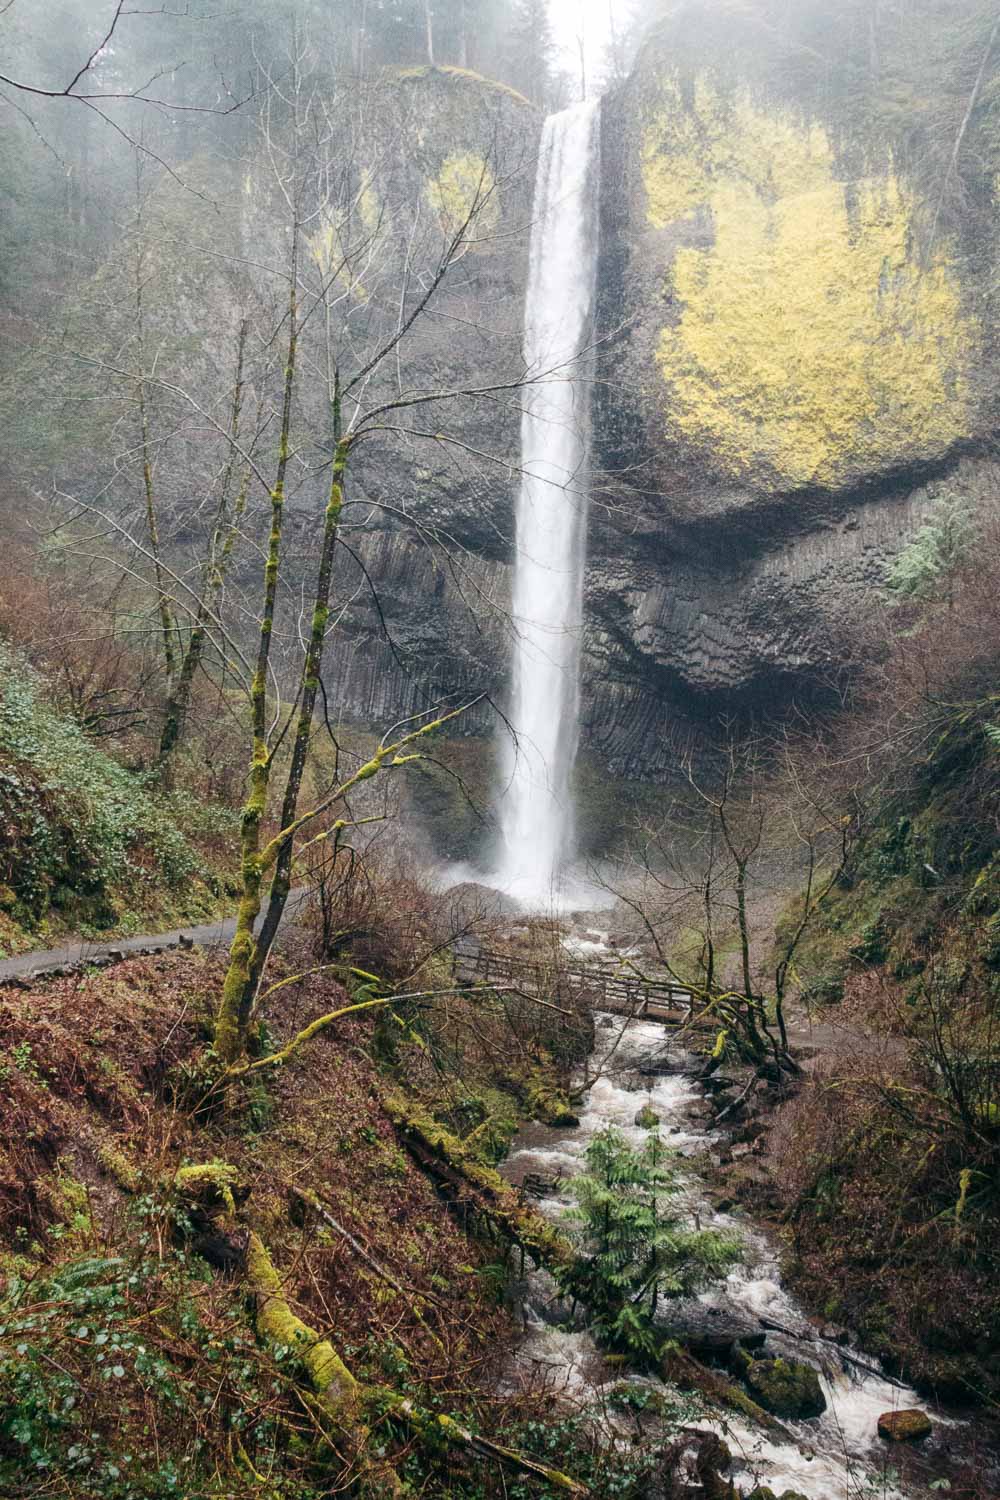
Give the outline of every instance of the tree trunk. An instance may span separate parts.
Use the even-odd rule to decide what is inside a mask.
[[[334,557],[344,496],[344,482],[350,442],[342,438],[338,393],[334,405],[335,448],[314,601],[311,633],[300,680],[300,708],[281,814],[281,829],[291,829],[295,821],[310,739],[316,699],[320,684],[327,626]],[[261,976],[278,930],[290,890],[294,848],[294,834],[290,832],[278,855],[270,887],[267,910],[256,945],[256,951],[241,1009],[245,1019],[249,1019]]]
[[[135,286],[136,333],[138,350],[138,367],[137,394],[147,533],[154,570],[155,585],[162,637],[165,670],[168,687],[173,683],[176,671],[175,626],[165,585],[161,557],[151,449],[149,416],[145,387],[144,250],[142,231],[141,167],[136,163],[136,243],[134,268]]]
[[[195,621],[176,681],[168,696],[157,761],[163,781],[168,781],[170,758],[182,739],[195,675],[203,654],[207,631],[207,623],[219,600],[232,548],[236,526],[245,506],[250,472],[244,474],[229,527],[225,526],[230,485],[235,461],[235,445],[239,436],[243,394],[243,375],[245,346],[250,322],[244,318],[239,327],[235,386],[230,430],[231,440],[228,459],[221,483],[220,497],[204,572],[203,584]]]
[[[222,1062],[231,1066],[245,1051],[247,1017],[244,1002],[251,980],[256,951],[254,929],[261,905],[262,870],[260,856],[261,827],[265,813],[272,761],[267,741],[267,682],[281,552],[286,475],[290,452],[290,434],[298,339],[297,276],[298,246],[297,227],[293,234],[289,315],[289,337],[286,359],[278,464],[271,499],[271,524],[264,582],[264,598],[255,674],[251,687],[252,752],[249,793],[241,816],[241,862],[242,890],[230,955],[215,1023],[214,1046]]]

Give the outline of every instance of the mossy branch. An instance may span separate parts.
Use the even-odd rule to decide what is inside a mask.
[[[494,1459],[536,1479],[561,1492],[582,1497],[590,1496],[591,1492],[587,1487],[563,1472],[472,1432],[448,1415],[424,1411],[408,1398],[399,1398],[389,1406],[389,1414],[405,1421],[417,1436],[433,1443],[440,1442],[468,1449],[483,1457]]]
[[[228,1070],[227,1077],[240,1076],[283,1065],[302,1047],[338,1020],[350,1015],[395,1003],[397,997],[389,996],[354,1003],[319,1017],[295,1036],[280,1050],[254,1062],[236,1065]]]

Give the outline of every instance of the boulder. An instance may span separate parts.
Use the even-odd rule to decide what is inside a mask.
[[[747,1495],[746,1500],[779,1500],[775,1492],[768,1486],[759,1486]],[[806,1496],[799,1492],[789,1490],[780,1495],[780,1500],[808,1500]]]
[[[817,1370],[812,1365],[782,1358],[752,1360],[745,1355],[742,1360],[743,1378],[754,1399],[768,1411],[779,1417],[791,1420],[819,1417],[826,1408],[826,1400],[822,1390]]]
[[[671,1309],[664,1326],[670,1338],[674,1339],[701,1363],[742,1371],[749,1358],[746,1350],[758,1350],[766,1341],[766,1331],[735,1308],[707,1306],[696,1301]]]
[[[878,1417],[877,1429],[880,1436],[891,1442],[912,1442],[921,1440],[930,1435],[933,1425],[927,1414],[919,1409],[906,1409],[884,1413]]]
[[[634,1118],[634,1124],[645,1130],[653,1130],[660,1122],[660,1114],[647,1103],[638,1110]]]

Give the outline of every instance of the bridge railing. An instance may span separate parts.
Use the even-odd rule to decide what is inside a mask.
[[[582,996],[595,1008],[639,1017],[660,1012],[691,1011],[692,991],[672,980],[647,978],[623,969],[600,965],[584,967],[519,958],[512,955],[480,950],[475,959],[475,976],[480,983],[521,987],[532,992]]]

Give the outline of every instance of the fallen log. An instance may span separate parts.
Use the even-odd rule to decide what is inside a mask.
[[[396,1402],[390,1409],[391,1414],[405,1420],[417,1436],[432,1441],[436,1439],[449,1445],[470,1450],[483,1457],[498,1461],[565,1493],[582,1497],[590,1496],[590,1490],[570,1476],[523,1454],[470,1431],[447,1415],[426,1412],[407,1399]]]
[[[576,1252],[568,1238],[523,1201],[520,1195],[493,1168],[483,1165],[456,1135],[436,1121],[421,1105],[398,1090],[387,1088],[381,1094],[381,1103],[407,1150],[450,1202],[479,1213],[536,1263],[556,1270],[573,1264]]]
[[[361,1495],[399,1500],[409,1491],[372,1440],[372,1426],[388,1417],[404,1421],[417,1439],[433,1450],[445,1446],[463,1449],[510,1467],[567,1494],[587,1499],[589,1489],[568,1475],[525,1454],[474,1433],[448,1414],[430,1412],[388,1387],[361,1383],[340,1357],[329,1338],[316,1331],[294,1312],[285,1294],[282,1280],[259,1234],[248,1229],[244,1272],[256,1306],[256,1328],[263,1343],[280,1355],[292,1355],[308,1381],[308,1390],[295,1385],[296,1393],[315,1423],[316,1435],[336,1452]],[[181,1169],[174,1180],[178,1194],[189,1201],[206,1199],[233,1221],[246,1197],[238,1187],[236,1170],[223,1162]],[[348,1239],[354,1249],[370,1260],[364,1248],[327,1214],[313,1194],[299,1193]]]
[[[662,1362],[662,1378],[684,1390],[696,1390],[706,1397],[713,1405],[724,1410],[734,1411],[756,1423],[767,1432],[794,1446],[798,1446],[798,1440],[789,1428],[755,1402],[742,1390],[717,1372],[705,1367],[679,1345],[666,1349]]]
[[[906,1384],[859,1357],[835,1340],[824,1335],[816,1329],[811,1329],[807,1332],[799,1332],[764,1316],[759,1316],[761,1327],[799,1341],[829,1344],[836,1349],[842,1360],[863,1372],[882,1380],[900,1390],[910,1389]]]

